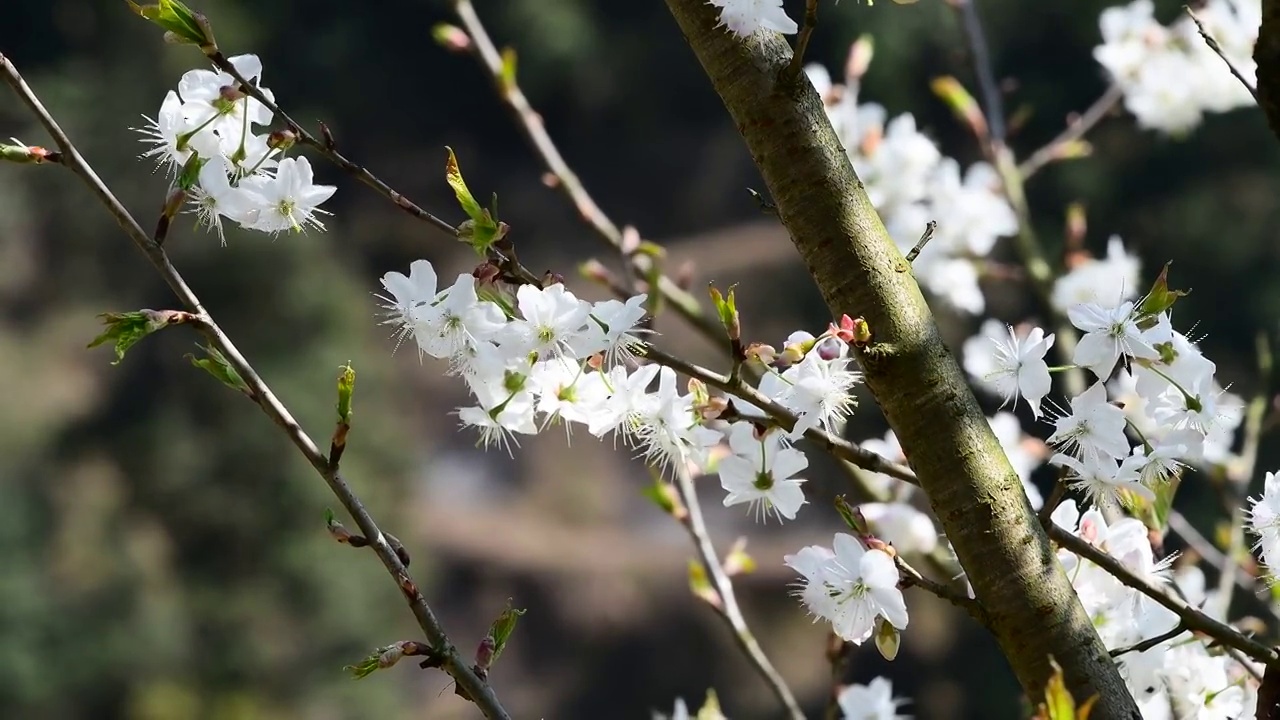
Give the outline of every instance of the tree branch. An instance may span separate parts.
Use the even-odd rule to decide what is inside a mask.
[[[1036,151],[1018,166],[1018,170],[1024,182],[1048,164],[1059,158],[1061,151],[1065,146],[1079,141],[1114,109],[1122,101],[1124,94],[1119,85],[1113,83],[1093,104],[1077,117],[1069,121],[1066,129],[1047,144]]]
[[[487,682],[476,674],[453,645],[416,584],[372,517],[341,474],[329,461],[204,308],[196,295],[171,263],[163,249],[153,241],[90,166],[8,59],[0,53],[0,73],[55,141],[63,155],[62,163],[80,178],[155,268],[186,309],[200,317],[200,331],[212,346],[222,353],[253,393],[252,399],[270,419],[284,430],[290,440],[323,479],[353,519],[403,594],[427,640],[443,656],[442,669],[454,679],[461,695],[473,701],[487,718],[505,720],[510,718]]]
[[[987,122],[988,136],[992,142],[1003,143],[1006,135],[1003,102],[995,75],[988,45],[976,4],[976,0],[949,0],[957,10],[964,28],[964,34],[970,54],[981,93]]]
[[[1280,655],[1277,651],[1210,617],[1180,598],[1134,574],[1119,561],[1066,530],[1052,523],[1047,523],[1046,528],[1051,539],[1069,551],[1094,563],[1113,576],[1123,584],[1146,595],[1178,616],[1187,629],[1209,636],[1225,646],[1239,650],[1249,657],[1265,664],[1280,659]]]
[[[282,120],[297,137],[299,142],[311,148],[357,179],[393,202],[398,208],[427,223],[439,231],[457,239],[457,229],[451,224],[426,211],[392,188],[365,168],[351,161],[338,152],[328,129],[322,124],[324,139],[318,139],[282,110],[279,105],[266,96],[257,86],[244,77],[219,50],[206,55],[214,65],[234,78],[240,85],[243,91],[260,102]]]
[[[556,179],[556,185],[571,202],[584,222],[611,247],[620,253],[629,266],[628,270],[633,276],[646,277],[652,268],[652,259],[624,246],[623,233],[594,200],[574,171],[570,168],[547,131],[541,116],[532,106],[515,79],[504,76],[502,56],[491,39],[470,0],[452,0],[453,8],[471,41],[470,49],[488,73],[500,98],[509,108],[518,126],[546,168]],[[663,273],[651,291],[657,293],[707,338],[718,344],[727,346],[723,333],[713,318],[703,312],[698,301]]]
[[[649,359],[704,382],[708,385],[740,398],[756,406],[778,422],[783,429],[790,430],[797,420],[796,415],[756,389],[743,382],[680,359],[649,344],[643,354]],[[806,431],[805,436],[836,457],[859,467],[876,472],[913,484],[920,484],[915,474],[910,468],[892,462],[849,441],[816,428]]]
[[[1262,17],[1253,57],[1257,66],[1256,74],[1258,103],[1263,110],[1273,134],[1280,138],[1280,0],[1262,0]]]
[[[1095,711],[1100,718],[1139,718],[1138,710],[1058,563],[1013,471],[956,362],[944,344],[918,286],[855,175],[814,90],[807,84],[782,85],[778,77],[793,55],[782,37],[761,33],[747,43],[717,28],[716,8],[700,0],[666,0],[669,7],[743,137],[764,178],[779,214],[835,318],[845,313],[866,318],[874,337],[869,347],[857,351],[869,387],[901,443],[988,617],[997,639],[1027,694],[1037,703],[1051,674],[1049,655],[1068,668],[1067,687],[1078,696],[1100,695]]]
[[[1199,18],[1189,6],[1184,5],[1183,9],[1196,25],[1198,32],[1208,46],[1226,65],[1232,75],[1241,83],[1254,99],[1255,103],[1259,101],[1258,93],[1254,86],[1225,54],[1217,40],[1208,32]]]
[[[685,510],[677,517],[690,535],[707,576],[719,597],[720,603],[715,608],[718,614],[730,627],[738,644],[749,660],[770,686],[793,720],[805,720],[805,716],[788,685],[765,654],[746,622],[737,601],[731,580],[725,571],[708,533],[696,494],[696,487],[692,476],[686,467],[677,467],[677,487]]]

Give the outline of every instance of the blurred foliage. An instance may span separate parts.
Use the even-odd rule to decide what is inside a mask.
[[[73,177],[55,167],[0,167],[0,365],[7,381],[0,423],[0,717],[163,719],[471,717],[439,677],[406,664],[356,684],[341,669],[389,642],[414,638],[415,627],[395,588],[371,555],[332,543],[323,526],[328,490],[254,406],[188,364],[195,334],[176,326],[140,342],[116,368],[107,349],[86,351],[100,313],[174,306],[167,290]],[[334,373],[347,360],[361,373],[360,406],[343,467],[380,522],[407,540],[416,574],[462,648],[472,647],[508,596],[530,610],[493,680],[517,718],[644,717],[681,694],[692,702],[716,685],[729,718],[772,717],[774,707],[713,619],[685,594],[678,560],[647,576],[609,575],[607,593],[582,574],[536,574],[523,565],[432,548],[421,500],[424,485],[517,500],[578,533],[600,523],[654,524],[681,557],[680,534],[624,484],[623,510],[611,510],[591,466],[579,443],[571,500],[539,500],[530,483],[550,482],[529,458],[465,471],[451,460],[470,445],[446,417],[458,390],[438,390],[375,322],[377,277],[422,255],[461,271],[473,260],[333,169],[317,162],[318,181],[339,184],[328,232],[272,239],[231,232],[227,246],[181,227],[169,239],[174,260],[215,316],[305,427],[322,441],[332,426]],[[458,150],[473,186],[497,191],[527,265],[564,271],[599,248],[570,207],[541,184],[541,169],[473,60],[435,48],[428,30],[448,15],[445,3],[396,3],[390,8],[329,0],[199,0],[227,54],[257,52],[265,63],[264,82],[299,121],[326,120],[342,148],[423,206],[457,223],[462,217],[443,178],[446,143]],[[480,0],[478,9],[498,41],[519,48],[521,83],[584,182],[618,223],[633,222],[654,239],[698,233],[761,217],[745,187],[762,187],[750,159],[662,3],[601,3],[584,0]],[[1086,203],[1092,249],[1116,232],[1143,254],[1149,275],[1170,259],[1174,285],[1194,290],[1179,306],[1180,327],[1199,322],[1224,380],[1246,394],[1254,385],[1252,337],[1280,317],[1277,146],[1257,111],[1215,116],[1184,142],[1137,131],[1128,119],[1108,120],[1093,136],[1095,157],[1048,168],[1028,187],[1038,230],[1049,244],[1059,243],[1066,203]],[[166,184],[141,160],[135,132],[183,71],[202,64],[194,49],[166,45],[120,1],[16,0],[6,3],[0,43],[97,169],[146,226],[160,209]],[[951,156],[974,162],[978,149],[927,87],[937,74],[973,81],[954,16],[942,2],[824,4],[811,56],[837,72],[855,35],[874,34],[877,52],[862,94],[896,113],[910,110]],[[984,0],[981,4],[1009,108],[1033,111],[1011,142],[1023,156],[1051,138],[1106,87],[1092,55],[1102,1],[1038,3]],[[918,717],[1013,717],[1017,690],[989,639],[965,620],[913,607],[913,627],[894,666],[861,652],[850,680],[888,672]],[[742,583],[749,618],[815,715],[827,697],[821,629],[810,628],[777,581]],[[786,272],[770,272],[788,322],[826,323],[814,293],[791,260]],[[8,93],[0,103],[0,135],[42,143],[46,139]],[[1011,322],[1025,317],[1026,289],[1013,287],[993,295],[993,310]],[[822,528],[788,528],[789,547],[822,541],[839,522],[830,511]],[[613,609],[606,599],[641,594],[643,611]],[[763,307],[764,299],[744,283],[739,299]],[[744,324],[761,326],[760,308],[744,308]],[[1159,15],[1172,18],[1181,4],[1160,1]],[[563,476],[563,439],[550,438]],[[550,542],[551,528],[519,543]],[[499,480],[474,480],[496,467]]]

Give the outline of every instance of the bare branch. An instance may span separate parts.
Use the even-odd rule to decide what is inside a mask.
[[[675,357],[653,346],[646,346],[645,355],[649,359],[704,382],[708,385],[740,398],[754,405],[779,422],[780,426],[789,430],[797,420],[795,414],[780,405],[756,389],[743,382]],[[894,463],[847,440],[815,428],[806,431],[805,436],[836,457],[862,468],[883,474],[913,484],[918,484],[915,473],[910,468]]]
[[[806,0],[806,7],[803,19],[803,23],[799,31],[792,57],[785,71],[785,76],[788,82],[795,82],[800,76],[802,72],[804,59],[808,46],[817,23],[818,0]]]
[[[1093,104],[1077,117],[1070,120],[1066,129],[1047,144],[1036,151],[1018,166],[1018,170],[1024,182],[1044,167],[1060,157],[1064,148],[1079,141],[1100,122],[1117,107],[1123,98],[1123,91],[1119,85],[1112,84]]]
[[[570,168],[547,131],[541,115],[534,109],[514,78],[505,75],[502,55],[491,39],[470,0],[453,0],[453,8],[471,41],[470,48],[490,76],[500,99],[507,105],[521,130],[548,171],[555,179],[555,186],[561,190],[573,205],[583,220],[601,238],[624,257],[633,276],[645,276],[651,268],[652,259],[625,247],[623,232],[597,204],[574,171]],[[722,333],[713,318],[706,315],[695,298],[666,275],[661,275],[651,292],[656,292],[705,337],[720,345],[726,345]]]
[[[1052,540],[1066,549],[1094,563],[1113,576],[1123,584],[1146,595],[1178,616],[1188,629],[1211,637],[1223,645],[1236,649],[1257,661],[1267,663],[1280,659],[1280,654],[1274,649],[1209,616],[1180,598],[1136,575],[1119,561],[1068,531],[1052,523],[1046,523],[1045,528]]]
[[[744,653],[770,686],[793,720],[805,720],[805,716],[789,687],[763,651],[748,625],[737,602],[732,583],[722,564],[711,540],[698,502],[694,480],[687,467],[677,466],[677,486],[685,511],[679,515],[679,520],[688,532],[695,545],[700,561],[720,599],[719,605],[714,607],[722,618],[732,629],[735,639]]]
[[[1217,40],[1207,31],[1202,22],[1189,6],[1184,5],[1183,9],[1195,24],[1199,33],[1210,49],[1222,59],[1231,73],[1248,91],[1256,103],[1259,102],[1258,92],[1254,86],[1225,54]]]
[[[187,310],[201,317],[200,330],[212,347],[222,353],[252,392],[252,399],[270,419],[284,430],[290,440],[323,479],[353,519],[405,597],[427,640],[443,656],[442,669],[456,681],[460,694],[472,700],[487,718],[505,720],[510,718],[489,685],[476,674],[449,641],[443,628],[387,538],[341,474],[307,434],[212,318],[170,261],[164,251],[143,229],[90,166],[8,59],[0,54],[0,73],[55,141],[63,155],[62,163],[79,177],[156,269]]]
[[[254,84],[244,77],[220,51],[216,51],[208,56],[215,66],[237,80],[244,92],[260,102],[286,123],[290,131],[296,134],[299,142],[312,148],[358,180],[393,202],[397,207],[442,232],[456,239],[459,234],[454,226],[426,211],[392,188],[364,167],[351,161],[337,151],[333,137],[327,126],[320,122],[322,138],[316,138],[286,113]]]

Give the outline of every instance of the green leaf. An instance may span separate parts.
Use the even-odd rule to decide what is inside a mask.
[[[693,594],[714,606],[719,606],[719,595],[712,585],[705,569],[701,562],[691,558],[688,563],[688,576],[690,589]]]
[[[204,370],[224,385],[241,392],[248,396],[253,398],[253,393],[240,375],[217,349],[207,345],[199,346],[209,356],[205,358],[198,358],[191,354],[186,355],[193,365]]]
[[[1140,327],[1148,328],[1155,324],[1155,317],[1172,307],[1178,298],[1188,295],[1190,291],[1173,290],[1168,287],[1167,276],[1171,262],[1163,267],[1153,286],[1140,303],[1137,314]]]
[[[506,234],[506,225],[495,220],[494,214],[482,207],[471,192],[464,179],[453,150],[447,147],[448,157],[446,168],[446,178],[460,205],[469,218],[458,227],[459,237],[466,241],[481,257],[486,256],[491,246]],[[496,214],[496,194],[492,203]]]
[[[453,190],[462,208],[469,218],[478,222],[489,219],[487,215],[469,190],[463,177],[454,152],[451,148],[447,147],[448,155],[446,174],[447,182]]]
[[[180,42],[195,44],[205,48],[217,48],[207,20],[178,0],[159,0],[156,4],[140,5],[132,0],[126,0],[132,11],[169,32]]]
[[[198,186],[199,178],[199,174],[206,161],[197,152],[192,152],[192,154],[183,166],[178,175],[176,182],[177,187],[185,191],[190,191]]]
[[[931,82],[930,86],[933,91],[952,111],[958,119],[965,123],[976,136],[981,137],[986,135],[987,125],[980,106],[964,87],[956,78],[949,76],[937,77]]]
[[[869,527],[861,512],[856,508],[849,504],[844,495],[840,495],[835,498],[835,504],[837,512],[848,527],[858,534],[864,536],[870,534]]]
[[[743,536],[737,539],[726,555],[722,566],[726,574],[730,577],[754,573],[757,568],[757,561],[745,551],[747,538]]]
[[[118,365],[123,359],[127,350],[143,338],[170,325],[191,321],[195,317],[188,313],[168,310],[160,311],[145,309],[123,313],[103,313],[98,316],[107,326],[105,331],[88,344],[89,348],[97,347],[109,341],[114,343],[114,347],[117,358],[111,365]]]
[[[498,659],[514,630],[519,618],[526,613],[527,609],[514,609],[509,598],[505,609],[492,624],[488,635],[494,640],[494,647],[492,657],[489,662],[490,666]]]
[[[695,720],[726,720],[714,689],[708,689],[704,703],[695,716]]]
[[[709,292],[721,324],[725,329],[727,335],[730,340],[739,340],[741,336],[740,318],[736,306],[736,301],[734,289],[736,285],[729,287],[727,298],[716,288],[710,285]]]
[[[356,664],[345,666],[343,669],[351,673],[354,679],[358,680],[364,678],[378,670],[388,668],[396,664],[405,654],[401,642],[376,649]]]
[[[338,381],[338,400],[337,409],[340,423],[350,424],[352,413],[352,402],[355,380],[355,372],[348,361],[341,369]]]
[[[670,483],[665,482],[658,478],[643,489],[643,495],[666,513],[675,515],[678,505],[678,499],[674,490]]]
[[[1062,667],[1051,656],[1050,663],[1054,671],[1047,683],[1045,691],[1045,702],[1043,706],[1047,720],[1076,720],[1076,702],[1066,687],[1064,675]]]

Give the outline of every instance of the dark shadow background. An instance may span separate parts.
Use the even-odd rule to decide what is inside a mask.
[[[322,513],[336,501],[258,410],[188,365],[196,337],[181,327],[145,340],[114,368],[110,351],[84,349],[98,331],[97,312],[174,305],[165,287],[74,177],[57,167],[0,167],[0,718],[241,719],[474,718],[439,675],[406,664],[355,683],[341,669],[380,644],[416,637],[412,618],[375,558],[326,537]],[[376,517],[411,550],[414,572],[459,647],[471,649],[509,596],[528,611],[492,679],[515,718],[644,718],[682,694],[693,706],[713,686],[733,719],[777,718],[778,710],[715,616],[686,591],[688,547],[680,528],[639,496],[645,474],[625,453],[583,437],[567,448],[557,432],[526,444],[513,458],[475,451],[448,412],[465,399],[463,386],[400,351],[376,323],[378,277],[427,256],[447,274],[470,269],[475,259],[316,158],[318,180],[338,185],[327,232],[273,239],[233,231],[226,247],[184,225],[170,240],[173,259],[219,321],[300,420],[320,440],[330,432],[336,368],[349,359],[359,371],[355,428],[343,468]],[[822,328],[828,317],[780,227],[759,213],[745,188],[763,186],[729,120],[661,2],[478,0],[495,40],[519,48],[519,79],[568,159],[609,215],[669,247],[672,270],[691,260],[699,284],[739,282],[749,335],[775,342],[797,327]],[[528,266],[562,272],[588,298],[601,293],[573,275],[582,259],[616,260],[541,179],[542,171],[475,61],[437,48],[429,29],[449,17],[444,2],[200,1],[227,53],[258,52],[265,61],[264,82],[297,120],[325,119],[343,150],[437,215],[462,220],[443,180],[444,144],[454,147],[478,196],[496,192]],[[1179,327],[1196,324],[1224,382],[1246,396],[1258,386],[1252,339],[1279,317],[1277,145],[1256,109],[1215,116],[1184,141],[1138,131],[1125,116],[1109,120],[1092,135],[1095,157],[1048,168],[1029,185],[1037,229],[1056,258],[1066,203],[1085,202],[1094,251],[1116,232],[1145,257],[1145,278],[1172,259],[1174,284],[1195,289],[1179,306]],[[123,1],[5,0],[0,5],[0,50],[9,55],[105,179],[148,227],[160,207],[167,183],[138,159],[137,127],[185,70],[203,65],[196,50],[161,44],[158,31],[129,13]],[[955,18],[942,2],[858,4],[825,4],[811,55],[837,73],[856,35],[873,33],[877,50],[862,96],[907,112],[965,166],[979,157],[976,145],[927,88],[937,74],[973,81]],[[1023,157],[1047,141],[1106,88],[1092,55],[1102,2],[983,1],[982,9],[1010,110],[1031,113],[1011,141]],[[871,648],[855,653],[846,680],[863,682],[886,673],[917,718],[1018,718],[1018,689],[990,638],[965,617],[912,590],[912,619],[898,661],[888,665]],[[748,530],[759,571],[737,582],[747,615],[774,660],[816,718],[830,689],[824,634],[784,592],[792,577],[780,557],[806,544],[827,543],[839,524],[826,499],[841,489],[838,475],[814,469],[812,504],[795,524],[761,527],[719,505],[719,489],[707,481],[708,521],[721,548]],[[9,92],[0,93],[0,134],[42,145],[47,139]],[[1018,322],[1036,311],[1025,286],[988,282],[1000,319]],[[709,345],[662,317],[663,342],[700,362],[718,362]],[[1213,495],[1190,481],[1181,502],[1209,532]],[[849,434],[879,437],[884,425],[868,398]],[[941,317],[956,344],[976,328],[976,319]],[[1277,452],[1265,441],[1260,468],[1274,467]],[[1181,3],[1159,2],[1160,17],[1174,18]]]

